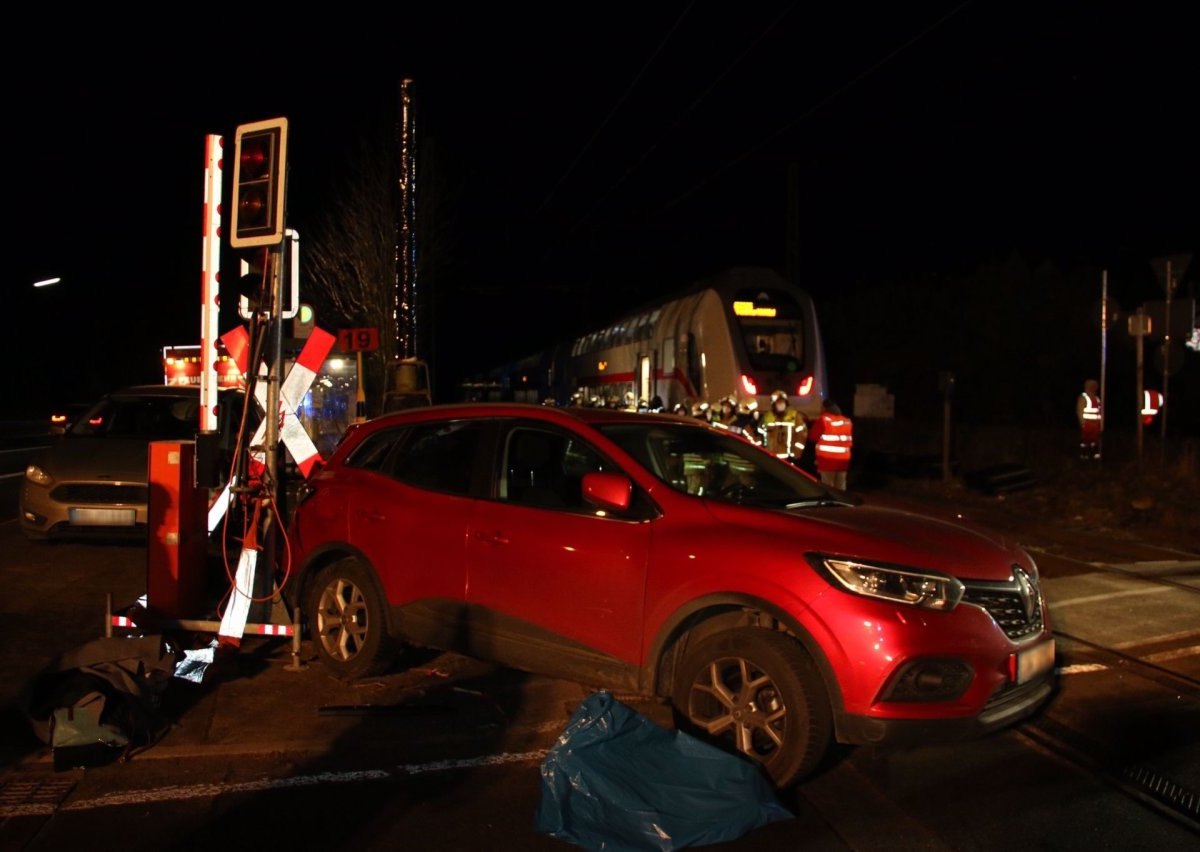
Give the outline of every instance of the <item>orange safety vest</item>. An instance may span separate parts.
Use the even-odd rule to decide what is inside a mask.
[[[819,466],[822,461],[848,461],[851,452],[852,442],[852,422],[847,416],[824,413],[821,415],[822,427],[816,446],[816,456]]]

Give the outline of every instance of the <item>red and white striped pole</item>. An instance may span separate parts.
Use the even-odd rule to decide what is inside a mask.
[[[223,152],[223,138],[210,133],[206,138],[205,152],[204,211],[202,273],[200,409],[199,431],[216,431],[218,427],[216,408],[218,400],[218,375],[216,371],[216,351],[219,329],[219,281]]]

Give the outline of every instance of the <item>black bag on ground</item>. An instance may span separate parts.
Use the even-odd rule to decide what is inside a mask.
[[[54,749],[55,769],[104,764],[131,751],[153,745],[168,727],[159,710],[161,698],[174,670],[176,655],[159,636],[135,638],[107,638],[95,640],[60,656],[32,679],[23,696],[22,708],[36,736]]]

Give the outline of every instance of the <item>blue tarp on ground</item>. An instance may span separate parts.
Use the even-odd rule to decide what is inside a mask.
[[[541,796],[535,822],[537,831],[594,850],[669,850],[733,840],[762,825],[793,817],[779,802],[759,765],[705,743],[683,732],[668,731],[603,691],[588,697],[576,711],[541,766]]]

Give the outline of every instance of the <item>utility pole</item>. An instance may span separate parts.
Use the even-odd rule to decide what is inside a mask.
[[[398,172],[396,232],[396,289],[393,307],[393,318],[396,330],[397,358],[418,357],[418,317],[417,312],[418,294],[416,228],[416,119],[413,95],[413,80],[406,78],[400,82],[397,135],[399,167]]]
[[[1171,356],[1171,311],[1172,293],[1174,288],[1172,259],[1168,258],[1166,262],[1165,288],[1166,292],[1164,341],[1162,345],[1163,360],[1162,369],[1162,388],[1160,450],[1160,463],[1165,466],[1166,458],[1166,446],[1167,418],[1169,402],[1168,386]]]
[[[1107,338],[1109,313],[1108,302],[1108,281],[1107,268],[1102,273],[1101,327],[1100,392],[1101,406],[1100,404],[1101,428],[1098,445],[1100,449],[1101,461],[1104,457],[1103,448],[1103,439],[1107,406],[1103,403],[1107,401],[1106,386]]]
[[[1137,457],[1140,464],[1143,455],[1144,441],[1144,430],[1142,418],[1140,414],[1144,392],[1143,370],[1144,366],[1144,340],[1147,330],[1147,322],[1144,311],[1144,307],[1139,306],[1136,313],[1130,319],[1130,333],[1136,337],[1136,396],[1134,410],[1137,420]]]

